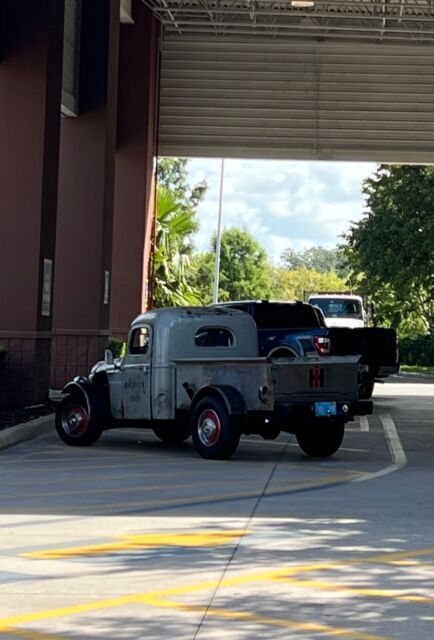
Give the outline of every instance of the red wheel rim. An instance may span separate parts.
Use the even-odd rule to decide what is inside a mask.
[[[63,410],[61,422],[63,430],[71,437],[80,437],[86,432],[89,424],[89,417],[85,408],[80,405],[69,405]]]
[[[205,409],[200,415],[198,422],[198,435],[201,442],[204,446],[214,446],[218,441],[221,434],[221,423],[217,412],[211,409]]]

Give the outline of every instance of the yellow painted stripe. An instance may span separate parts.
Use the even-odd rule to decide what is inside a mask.
[[[20,556],[41,559],[58,559],[62,558],[95,555],[133,550],[168,546],[187,547],[204,547],[226,545],[249,533],[243,530],[229,530],[227,531],[206,531],[194,533],[150,534],[123,536],[119,542],[68,548],[46,550],[24,553]]]
[[[10,628],[5,629],[2,634],[12,637],[17,638],[24,640],[66,640],[66,637],[61,637],[61,636],[33,631],[29,631],[20,629]]]
[[[355,640],[392,640],[387,637],[360,631],[336,627],[313,622],[302,622],[281,618],[254,614],[244,611],[237,611],[219,608],[220,609],[213,608],[207,609],[202,606],[198,606],[152,598],[147,598],[146,603],[155,606],[169,608],[173,608],[190,612],[193,611],[205,613],[210,616],[256,623],[261,625],[272,626],[303,632],[319,633],[331,636],[349,638]]]
[[[259,573],[243,575],[221,581],[211,581],[188,585],[184,585],[153,592],[124,596],[116,598],[32,613],[0,619],[0,630],[5,630],[15,626],[37,621],[95,611],[148,600],[181,595],[223,587],[246,584],[266,580],[273,580],[280,577],[286,577],[300,573],[335,569],[350,564],[359,564],[365,562],[376,562],[380,559],[388,556],[380,555],[339,562],[321,563],[315,563]],[[404,552],[397,554],[389,554],[389,556],[409,557],[427,555],[434,552],[434,549],[423,549]]]
[[[434,598],[427,597],[417,594],[406,593],[402,590],[386,589],[358,588],[339,584],[313,580],[299,580],[292,578],[280,578],[275,578],[280,582],[290,583],[292,585],[308,589],[316,589],[328,591],[334,591],[350,593],[350,594],[378,598],[382,598],[393,599],[405,602],[413,602],[434,605]]]
[[[306,567],[297,567],[244,575],[226,579],[221,582],[217,580],[203,582],[190,585],[183,585],[147,593],[128,595],[110,599],[80,604],[4,618],[0,620],[0,630],[32,622],[96,611],[128,604],[142,602],[148,598],[161,598],[187,594],[195,592],[215,589],[217,586],[222,587],[246,584],[269,579],[279,575],[287,575],[291,572],[297,572],[310,570]],[[311,571],[315,567],[324,565],[310,565]]]

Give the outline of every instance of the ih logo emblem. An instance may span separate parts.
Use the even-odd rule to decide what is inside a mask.
[[[309,373],[310,387],[319,388],[324,386],[324,369],[319,366],[314,366],[316,367],[311,368]]]

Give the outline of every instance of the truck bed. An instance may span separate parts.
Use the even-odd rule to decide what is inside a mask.
[[[324,401],[356,402],[358,398],[358,356],[326,357],[317,356],[312,358],[294,359],[247,358],[227,359],[188,359],[176,360],[176,409],[188,409],[191,401],[188,395],[187,388],[196,394],[201,388],[211,385],[230,385],[239,391],[244,399],[248,411],[271,411],[276,404]],[[259,388],[267,387],[266,395],[269,402],[264,402],[263,395],[259,393]]]

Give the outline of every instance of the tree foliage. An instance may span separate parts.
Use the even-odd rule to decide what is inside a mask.
[[[270,268],[268,264],[266,252],[248,231],[235,227],[223,230],[221,241],[219,292],[219,301],[247,299],[260,299],[269,297],[271,290]],[[213,236],[212,243],[212,250],[199,256],[197,260],[197,271],[196,286],[200,290],[202,302],[206,304],[212,301],[216,240]]]
[[[195,270],[193,258],[193,234],[197,231],[196,208],[206,193],[207,185],[204,180],[191,188],[188,183],[187,159],[179,158],[161,158],[158,165],[157,208],[153,263],[153,304],[157,307],[196,304],[198,303],[197,293],[192,285]]]
[[[320,272],[314,269],[309,269],[304,266],[294,269],[287,269],[277,268],[273,270],[273,277],[272,294],[273,298],[284,300],[306,300],[309,294],[321,291],[344,291],[348,289],[346,282],[335,271],[325,272]]]
[[[192,275],[192,251],[191,236],[197,229],[194,210],[185,206],[181,208],[173,191],[160,185],[157,189],[157,211],[154,265],[154,303],[156,307],[171,306],[197,303],[195,292],[190,283]]]
[[[203,180],[191,188],[188,183],[188,170],[187,172],[188,159],[184,158],[160,158],[158,161],[157,170],[158,184],[163,187],[170,190],[174,195],[179,205],[195,209],[203,199],[207,190],[208,186],[205,180]]]
[[[320,273],[336,272],[341,278],[345,278],[349,272],[346,256],[337,248],[328,249],[320,246],[297,251],[290,247],[284,250],[281,257],[281,260],[284,267],[291,270],[304,268],[310,270],[314,270]]]
[[[363,191],[366,197],[367,210],[362,220],[354,224],[347,236],[347,254],[350,264],[362,287],[376,301],[379,312],[393,324],[401,323],[411,329],[422,327],[425,332],[433,333],[434,325],[434,172],[433,167],[413,166],[389,166],[381,165],[375,173],[364,182]]]

